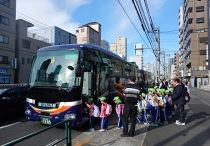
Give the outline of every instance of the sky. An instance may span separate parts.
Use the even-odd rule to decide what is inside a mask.
[[[75,30],[80,26],[86,24],[90,22],[97,22],[101,24],[102,35],[101,39],[105,40],[112,44],[115,42],[115,38],[118,36],[127,38],[127,60],[130,61],[130,57],[134,55],[134,44],[142,43],[146,49],[144,49],[144,56],[143,54],[144,65],[149,62],[156,65],[155,57],[153,53],[150,48],[151,48],[144,32],[142,29],[141,24],[136,11],[134,5],[131,0],[64,0],[17,0],[16,5],[16,15],[17,19],[22,19],[30,22],[34,24],[38,28],[46,27],[55,26],[59,27],[71,33],[75,34]],[[182,0],[147,0],[147,2],[154,26],[160,28],[160,45],[161,51],[165,51],[166,57],[166,65],[169,57],[173,59],[175,51],[176,53],[179,49],[178,22],[178,15],[179,9],[182,5]],[[161,57],[161,61],[163,61],[163,57]],[[124,12],[123,8],[125,9],[126,13]],[[143,0],[140,1],[144,4]],[[143,13],[147,14],[146,11]],[[130,22],[129,17],[131,20]]]

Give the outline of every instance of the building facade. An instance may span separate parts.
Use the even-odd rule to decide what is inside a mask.
[[[127,38],[122,38],[119,36],[117,36],[115,40],[115,43],[114,44],[110,44],[110,51],[111,51],[117,54],[123,58],[123,59],[127,61]]]
[[[48,27],[41,29],[35,29],[31,28],[31,30],[29,27],[29,32],[34,35],[38,34],[48,41],[47,43],[51,43],[51,45],[55,45],[70,44],[76,44],[77,42],[77,40],[76,35],[73,34],[56,26],[52,26],[54,27]],[[45,42],[47,41],[43,40],[41,41],[45,41]]]
[[[76,28],[76,32],[75,34],[77,38],[77,44],[94,44],[100,46],[101,46],[101,25],[99,23],[95,22],[90,22],[90,23],[80,26],[77,30]]]
[[[208,5],[209,1],[201,0],[183,0],[183,22],[182,29],[180,29],[180,33],[182,33],[183,41],[181,45],[182,46],[180,50],[179,56],[182,56],[183,66],[183,76],[190,76],[192,80],[192,78],[196,77],[194,76],[199,77],[208,73],[208,71],[206,68],[206,47],[205,43],[207,42],[208,38]],[[180,18],[181,16],[179,12]]]
[[[174,64],[172,71],[173,69],[173,76],[172,74],[173,78],[176,77],[180,77],[180,73],[179,64],[179,53],[180,52],[174,54],[174,61],[173,66]]]
[[[179,70],[178,72],[180,73],[179,76],[183,77],[187,75],[186,71],[185,62],[184,64],[185,60],[185,59],[183,47],[183,7],[180,7],[179,12]]]
[[[16,51],[15,55],[17,59],[17,67],[15,70],[15,83],[27,83],[28,81],[30,71],[31,67],[32,55],[33,57],[38,49],[44,47],[52,45],[50,44],[48,39],[40,36],[36,33],[37,34],[33,34],[29,32],[28,33],[28,28],[31,27],[35,26],[34,25],[26,21],[19,19],[20,20],[16,20]]]
[[[174,58],[168,58],[168,62],[167,73],[167,77],[168,79],[172,79],[171,76],[171,68],[174,63]]]
[[[0,84],[5,84],[14,83],[14,79],[15,73],[14,67],[12,63],[14,61],[15,57],[15,35],[16,33],[15,28],[16,8],[16,0],[1,0],[0,3]]]
[[[110,49],[109,42],[108,42],[105,40],[101,40],[101,47],[102,47],[108,50]]]
[[[134,47],[134,56],[130,57],[130,62],[136,62],[137,66],[138,64],[139,69],[143,69],[143,44],[135,44]]]

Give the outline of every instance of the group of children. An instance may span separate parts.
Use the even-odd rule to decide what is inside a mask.
[[[174,110],[173,106],[174,106],[171,101],[169,103],[168,98],[172,95],[173,91],[173,88],[169,88],[168,90],[162,89],[158,89],[158,88],[156,85],[154,88],[150,88],[148,89],[148,93],[144,98],[142,101],[146,101],[143,103],[147,103],[144,106],[145,109],[144,110],[146,114],[146,116],[144,116],[146,119],[151,116],[153,121],[154,122],[150,125],[153,126],[158,126],[158,124],[168,125],[166,124],[168,124],[167,120],[168,118],[172,118],[172,115],[174,115]]]
[[[137,124],[149,124],[149,120],[148,120],[151,116],[153,122],[150,126],[158,126],[158,124],[168,125],[167,119],[172,117],[173,113],[174,115],[173,108],[173,104],[170,102],[168,102],[168,98],[172,95],[173,89],[174,88],[169,88],[168,90],[162,89],[158,89],[157,85],[153,88],[149,88],[147,94],[143,93],[141,94],[141,98],[138,102],[137,104],[138,110],[141,115],[140,119],[137,115],[136,120]],[[90,127],[91,127],[89,131],[94,131],[94,123],[93,121],[94,117],[100,117],[101,119],[101,128],[99,131],[103,132],[107,131],[108,127],[108,117],[111,113],[112,110],[110,105],[106,102],[106,98],[104,97],[99,98],[99,99],[101,103],[101,111],[93,102],[93,98],[91,98],[85,103],[89,109],[90,123]],[[124,105],[118,96],[116,96],[113,100],[115,103],[115,109],[117,117],[115,130],[117,130],[121,128],[123,128],[122,123],[122,117],[123,113]]]

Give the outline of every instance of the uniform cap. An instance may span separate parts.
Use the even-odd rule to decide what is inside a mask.
[[[98,98],[102,101],[106,100],[106,97],[105,97]]]
[[[166,89],[165,93],[169,93],[171,91],[167,90]]]
[[[116,101],[120,98],[117,96],[115,97],[114,97],[113,101]]]
[[[150,88],[147,90],[153,93],[155,93],[155,89],[154,88]]]
[[[88,104],[89,103],[93,101],[93,98],[89,98],[88,100]]]
[[[140,95],[145,98],[147,96],[145,95],[147,94],[143,93]]]
[[[163,89],[159,89],[159,93],[160,91],[163,96],[165,92]]]

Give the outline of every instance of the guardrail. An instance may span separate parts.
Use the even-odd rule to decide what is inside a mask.
[[[64,138],[60,139],[55,142],[54,142],[47,146],[51,146],[57,144],[62,141],[66,139],[66,146],[72,146],[71,135],[71,120],[69,119],[67,119],[63,121],[55,124],[46,128],[35,132],[27,135],[15,140],[8,143],[1,145],[4,146],[11,146],[27,139],[34,136],[39,134],[50,129],[62,124],[65,123],[65,133],[66,133]]]

